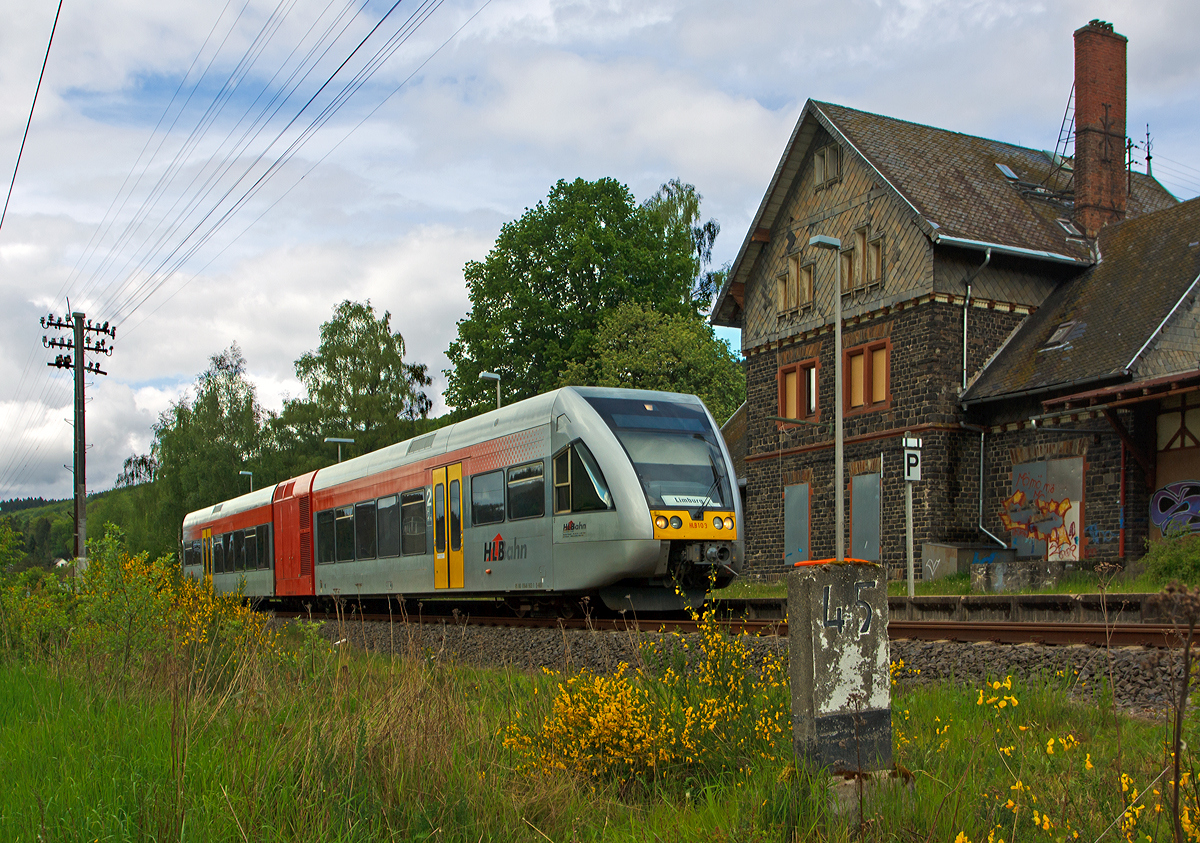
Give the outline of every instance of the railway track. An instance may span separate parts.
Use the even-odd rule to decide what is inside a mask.
[[[1109,623],[1058,621],[935,620],[914,620],[892,617],[888,624],[889,638],[935,641],[988,642],[1007,644],[1031,643],[1061,646],[1078,645],[1124,647],[1134,646],[1162,648],[1180,647],[1184,642],[1173,624],[1139,622]],[[279,618],[306,618],[352,624],[384,622],[484,626],[511,628],[542,628],[650,633],[666,632],[691,633],[698,631],[699,623],[689,618],[671,617],[640,618],[631,616],[566,618],[545,616],[520,617],[498,614],[473,614],[468,608],[494,609],[493,604],[483,603],[464,609],[461,605],[443,613],[425,603],[419,613],[387,614],[346,606],[342,612],[275,612]],[[725,601],[720,625],[731,634],[787,636],[788,630],[782,604],[778,604],[778,618],[746,617],[747,612],[738,613],[731,601]]]

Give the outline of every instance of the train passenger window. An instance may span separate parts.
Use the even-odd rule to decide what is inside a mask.
[[[445,484],[437,484],[434,489],[435,543],[435,549],[437,553],[446,553],[445,528]]]
[[[507,475],[508,493],[508,517],[513,520],[544,516],[544,468],[542,460],[508,469]]]
[[[451,550],[458,551],[461,546],[461,504],[460,481],[456,479],[450,482],[449,486],[450,534],[450,542]]]
[[[183,548],[182,559],[182,563],[185,568],[192,564],[191,558],[192,552],[191,545],[190,543],[186,543]]]
[[[355,506],[355,558],[360,559],[374,559],[376,555],[376,509],[374,501],[360,503]]]
[[[316,519],[317,537],[316,545],[317,555],[317,563],[322,564],[333,563],[336,558],[335,547],[334,510],[326,510],[317,513]]]
[[[336,558],[338,562],[354,561],[354,506],[345,506],[334,509],[335,523],[335,548]]]
[[[602,473],[590,451],[582,442],[576,441],[554,457],[555,514],[607,510],[613,508],[612,497]]]
[[[402,541],[402,551],[404,555],[426,554],[427,550],[426,508],[423,488],[402,493],[401,498]]]
[[[471,517],[473,526],[502,522],[504,518],[504,474],[501,470],[486,474],[478,475],[471,478],[471,498],[472,502]]]
[[[224,547],[223,536],[215,536],[213,543],[213,569],[215,573],[225,573],[224,554]]]
[[[377,551],[380,558],[394,557],[400,555],[400,515],[397,496],[394,495],[377,500]]]
[[[233,567],[235,571],[245,571],[246,567],[245,562],[245,535],[244,531],[235,531],[232,535],[232,555]]]
[[[264,524],[257,527],[258,537],[257,546],[259,557],[259,567],[267,571],[273,567],[272,537],[271,524]]]
[[[570,480],[570,449],[569,447],[554,457],[553,464],[555,503],[554,510],[556,514],[570,513],[571,509]]]
[[[257,570],[259,566],[257,546],[257,533],[255,529],[250,529],[245,531],[244,535],[245,557],[245,567],[247,571]]]
[[[202,544],[200,540],[196,540],[191,543],[192,553],[192,565],[200,565],[203,563]]]

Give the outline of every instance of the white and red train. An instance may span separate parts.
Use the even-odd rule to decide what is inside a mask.
[[[260,597],[490,596],[525,605],[596,594],[611,609],[670,610],[681,606],[677,585],[693,600],[714,580],[724,585],[742,569],[741,510],[732,463],[714,419],[696,396],[636,390],[566,387],[189,514],[183,524],[183,567],[190,576],[210,575],[218,588]]]

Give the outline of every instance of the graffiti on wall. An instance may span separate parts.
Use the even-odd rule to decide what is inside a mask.
[[[1072,554],[1078,544],[1076,520],[1068,518],[1073,506],[1069,497],[1058,500],[1039,498],[1031,499],[1022,491],[1017,491],[1002,503],[1000,518],[1003,527],[1015,537],[1020,536],[1035,542],[1045,542],[1048,559],[1077,559]]]
[[[1078,561],[1080,556],[1083,478],[1083,458],[1051,459],[1014,465],[1012,471],[1012,494],[1001,504],[999,516],[1003,528],[1009,532],[1013,546],[1021,557],[1041,557],[1051,561]]]
[[[1151,500],[1150,513],[1152,523],[1164,534],[1183,531],[1200,532],[1200,482],[1188,480],[1168,484],[1156,491]]]

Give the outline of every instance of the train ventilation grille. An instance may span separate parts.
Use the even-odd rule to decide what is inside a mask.
[[[299,497],[300,545],[300,554],[301,558],[300,573],[302,577],[311,576],[313,571],[311,504],[309,495]]]

